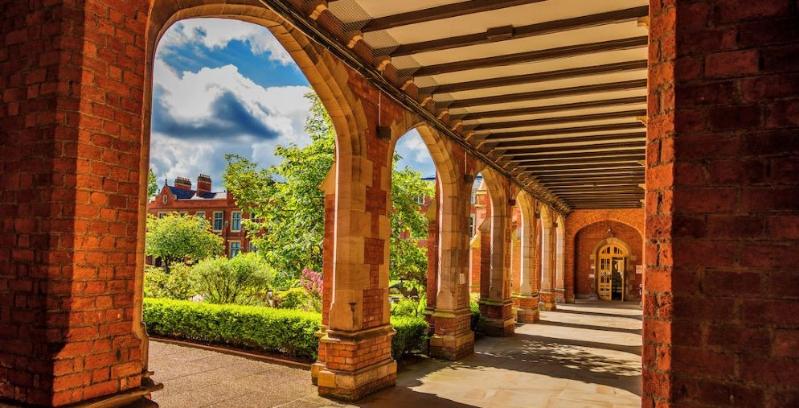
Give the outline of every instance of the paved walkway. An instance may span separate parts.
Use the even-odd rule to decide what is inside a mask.
[[[474,356],[453,363],[426,358],[401,369],[396,387],[378,393],[355,405],[361,407],[640,407],[640,378],[641,311],[637,305],[623,304],[590,303],[559,306],[559,312],[542,312],[541,323],[518,326],[514,338],[479,338]],[[165,389],[152,395],[162,408],[195,407],[339,407],[343,405],[318,397],[306,371],[193,348],[152,341],[150,363],[156,381],[164,383]]]

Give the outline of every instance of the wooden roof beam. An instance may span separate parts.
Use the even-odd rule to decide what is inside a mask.
[[[646,115],[646,109],[639,110],[630,110],[602,113],[570,116],[554,117],[550,117],[538,119],[520,120],[514,121],[480,124],[472,129],[473,131],[496,130],[520,127],[549,125],[556,124],[581,122],[601,120],[625,118]]]
[[[628,123],[561,128],[500,133],[490,134],[485,137],[483,143],[488,144],[496,144],[497,147],[501,146],[505,147],[524,146],[526,142],[545,142],[545,144],[558,143],[565,143],[567,139],[573,139],[578,134],[611,131],[624,131],[629,130],[634,132],[619,133],[617,137],[624,138],[638,137],[645,138],[645,128],[636,122],[634,123]],[[600,134],[592,136],[593,138],[608,137],[615,135],[614,134]]]
[[[589,54],[645,47],[648,43],[648,36],[634,37],[600,42],[574,45],[503,55],[423,66],[413,72],[412,75],[416,77],[436,75],[446,73],[463,71],[480,68],[503,66]]]
[[[460,119],[465,121],[501,117],[558,112],[581,109],[601,108],[634,104],[643,104],[647,102],[646,96],[638,96],[634,97],[618,98],[613,99],[590,101],[564,104],[544,106],[540,106],[511,109],[504,109],[480,112],[475,112],[456,114],[450,113],[450,117]]]
[[[397,14],[377,18],[370,20],[362,27],[360,31],[365,33],[383,30],[403,26],[456,17],[471,14],[484,12],[545,1],[546,0],[471,0],[469,1],[449,4]]]
[[[637,20],[641,17],[648,15],[648,5],[634,8],[613,11],[565,19],[549,21],[523,26],[513,27],[510,36],[497,38],[490,29],[486,32],[463,35],[400,45],[389,54],[393,57],[406,56],[424,52],[437,51],[500,41],[523,38],[616,23]]]
[[[507,94],[465,99],[457,99],[451,102],[444,103],[448,109],[471,107],[483,105],[490,105],[524,101],[532,101],[566,96],[583,95],[619,91],[624,91],[640,89],[645,90],[647,86],[647,79],[638,79],[633,80],[586,85],[564,88],[559,88],[528,92]]]

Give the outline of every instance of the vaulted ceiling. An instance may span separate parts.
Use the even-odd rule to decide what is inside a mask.
[[[289,2],[262,0],[283,14],[318,41],[335,41],[340,49],[395,93],[413,101],[410,107],[425,114],[448,134],[502,168],[521,184],[570,208],[626,208],[642,206],[644,180],[648,13],[647,0],[401,0],[293,0]]]

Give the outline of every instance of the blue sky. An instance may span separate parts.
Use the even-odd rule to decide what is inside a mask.
[[[304,94],[312,91],[307,80],[288,54],[267,29],[246,22],[218,19],[190,19],[174,24],[164,35],[157,50],[154,72],[153,104],[150,161],[161,185],[166,177],[171,184],[175,177],[184,176],[194,180],[199,172],[211,175],[216,190],[223,189],[224,153],[237,153],[266,166],[276,164],[277,160],[273,153],[276,145],[291,143],[306,145],[310,140],[302,129],[310,106]],[[397,151],[403,158],[399,165],[412,167],[426,176],[433,176],[435,171],[428,152],[417,132],[413,131],[398,141]]]

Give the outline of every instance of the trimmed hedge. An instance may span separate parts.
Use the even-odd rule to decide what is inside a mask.
[[[321,317],[319,313],[255,306],[221,305],[179,300],[144,298],[144,322],[149,333],[169,337],[282,353],[290,356],[315,359],[318,348],[318,340],[315,334],[321,326]],[[392,341],[392,355],[397,359],[408,353],[425,349],[429,326],[423,318],[417,317],[391,317],[391,323],[397,332]]]
[[[318,313],[253,306],[229,305],[222,305],[175,300],[146,298],[144,302],[144,321],[149,333],[170,337],[249,348],[281,353],[296,357],[315,358],[317,353],[318,340],[315,334],[320,326],[322,316]]]
[[[428,324],[423,318],[411,316],[391,316],[390,321],[396,332],[392,340],[392,355],[395,359],[399,359],[404,355],[416,351],[424,351],[426,347],[429,328]]]

